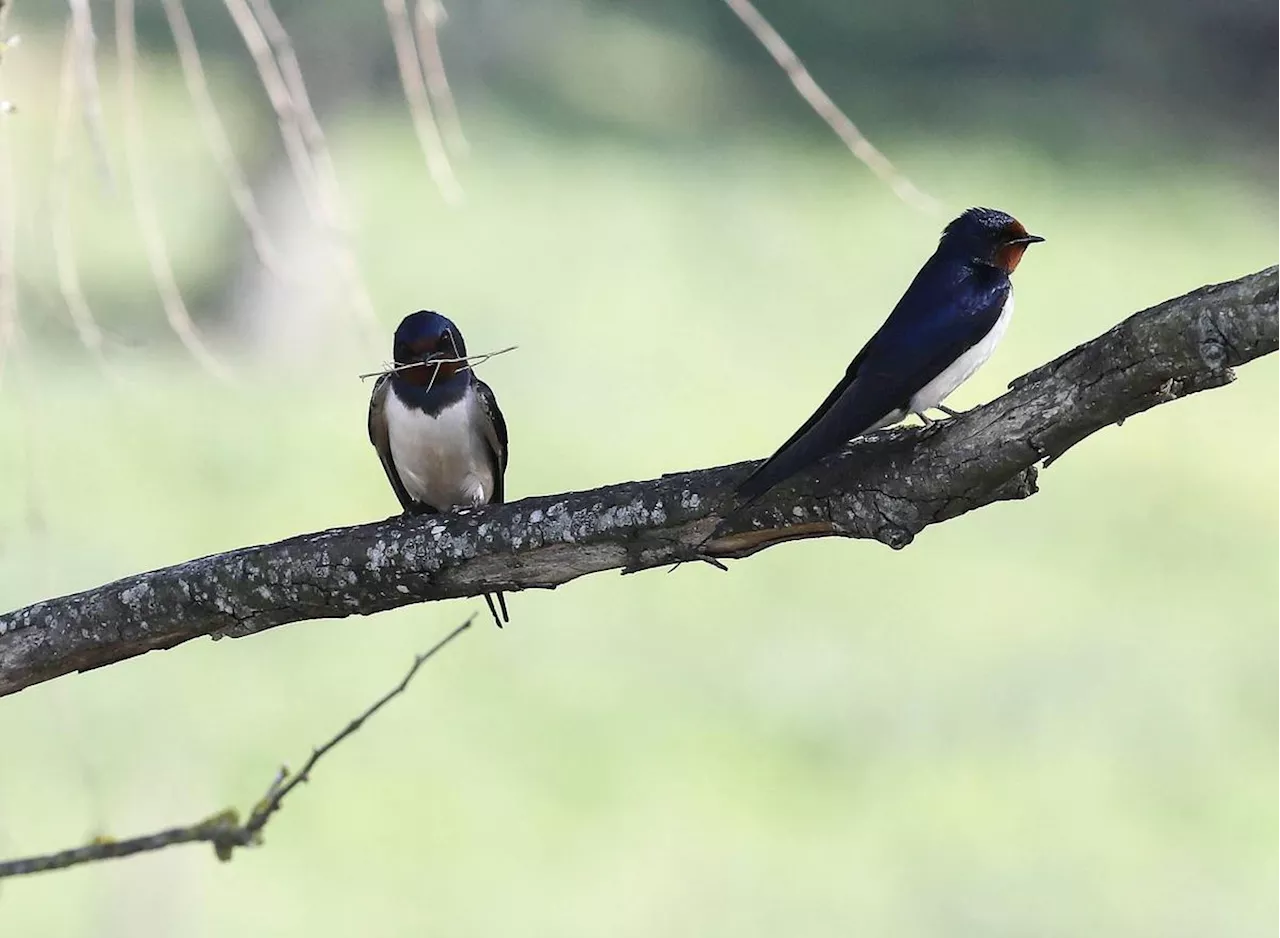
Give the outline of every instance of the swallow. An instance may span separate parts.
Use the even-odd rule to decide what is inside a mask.
[[[1014,307],[1011,277],[1028,245],[1044,241],[1011,216],[995,209],[974,207],[947,224],[934,254],[927,260],[885,322],[851,362],[844,376],[810,418],[768,459],[735,488],[742,507],[859,435],[897,423],[914,412],[930,427],[935,421],[925,412],[935,408],[954,418],[960,414],[942,403],[988,360],[1008,327]]]
[[[470,369],[463,334],[451,320],[433,311],[420,310],[404,318],[395,332],[393,348],[394,369],[380,377],[373,388],[368,415],[368,434],[405,514],[435,514],[454,508],[503,503],[508,451],[508,430],[492,389]],[[498,627],[509,621],[504,595],[500,592],[484,597]]]

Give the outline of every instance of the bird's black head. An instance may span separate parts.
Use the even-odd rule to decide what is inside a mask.
[[[395,371],[396,377],[409,384],[419,386],[438,386],[465,370],[466,347],[462,334],[450,319],[433,311],[420,310],[404,318],[397,329],[394,337],[393,358],[397,366],[417,366]]]
[[[1016,268],[1027,246],[1045,240],[1040,236],[1029,234],[1024,226],[1009,214],[994,209],[975,207],[966,211],[945,227],[938,251],[954,255],[970,262],[997,268],[1011,274]]]

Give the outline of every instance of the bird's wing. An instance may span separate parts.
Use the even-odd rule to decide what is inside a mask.
[[[773,455],[736,488],[744,503],[755,499],[774,486],[907,406],[912,395],[931,381],[994,328],[1008,296],[1008,278],[947,277],[935,267],[929,278],[930,265],[926,265],[878,332],[855,357],[844,377],[807,421]]]
[[[370,440],[377,452],[388,479],[403,509],[409,512],[415,505],[414,501],[408,494],[396,468],[391,450],[386,413],[386,405],[387,395],[391,393],[391,376],[387,374],[380,377],[375,383],[371,397],[368,415],[368,431]]]
[[[477,377],[474,382],[483,417],[483,431],[490,453],[494,475],[494,493],[490,503],[499,504],[504,503],[504,479],[508,458],[508,435],[506,423],[492,390],[488,385]]]

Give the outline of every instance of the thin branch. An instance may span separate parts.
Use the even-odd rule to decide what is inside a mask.
[[[223,861],[230,861],[236,848],[260,845],[262,831],[290,792],[301,783],[309,780],[310,773],[321,758],[344,740],[356,732],[383,707],[405,691],[422,666],[448,644],[469,628],[474,620],[473,615],[425,652],[415,656],[413,664],[399,683],[376,701],[321,746],[313,750],[300,771],[291,775],[285,766],[280,769],[264,796],[252,809],[247,820],[242,825],[237,811],[229,809],[189,826],[171,828],[147,835],[121,840],[100,837],[83,846],[60,852],[0,862],[0,879],[60,869],[91,862],[135,855],[185,843],[206,842],[213,844],[216,856]]]
[[[940,210],[937,201],[919,189],[878,150],[818,84],[793,50],[758,10],[750,0],[725,0],[726,4],[752,33],[784,71],[800,95],[842,140],[855,157],[891,188],[902,201],[923,212],[935,214]]]
[[[74,53],[79,100],[82,106],[90,143],[100,175],[110,189],[114,186],[114,177],[109,159],[96,64],[96,37],[89,0],[70,0],[71,17],[75,38]]]
[[[463,132],[458,112],[447,77],[439,41],[439,29],[447,20],[447,14],[441,0],[418,0],[414,13],[415,31],[420,62],[427,81],[427,88],[435,107],[441,133],[449,149],[459,156],[465,156],[469,151],[469,144]]]
[[[325,229],[338,272],[346,286],[351,306],[364,328],[364,339],[371,343],[379,329],[375,310],[349,242],[347,224],[335,168],[319,121],[311,104],[299,63],[288,35],[268,0],[240,0],[223,0],[252,56],[279,123],[289,161],[302,189],[303,197],[312,213]]]
[[[416,656],[413,664],[398,685],[386,693],[323,745],[314,750],[299,772],[292,774],[283,768],[264,799],[254,808],[244,828],[251,837],[256,837],[280,806],[284,798],[298,785],[309,780],[310,773],[321,758],[345,739],[356,732],[374,715],[392,700],[403,693],[424,663],[451,641],[471,626],[475,618],[473,614],[430,649]]]
[[[254,62],[270,103],[276,115],[286,156],[298,184],[304,202],[315,221],[327,227],[331,224],[322,196],[318,190],[319,184],[299,123],[298,111],[266,36],[246,0],[223,0]]]
[[[299,620],[365,615],[413,603],[534,588],[549,588],[604,570],[640,571],[691,559],[743,557],[793,539],[829,536],[867,538],[900,549],[927,527],[996,502],[1027,498],[1037,491],[1037,465],[1054,460],[1090,435],[1153,407],[1232,382],[1232,368],[1277,350],[1276,267],[1228,283],[1206,287],[1133,315],[1112,329],[1012,383],[1011,390],[991,403],[927,429],[899,428],[862,437],[731,518],[719,519],[713,510],[755,464],[743,463],[437,515],[406,517],[303,535],[273,544],[248,547],[133,576],[81,593],[47,600],[0,616],[0,696],[76,670],[95,668],[203,636],[240,637]]]
[[[14,107],[0,107],[0,384],[2,384],[6,362],[10,350],[16,347],[19,337],[16,254],[17,250],[17,189],[14,178],[12,143],[10,137]],[[0,56],[14,44],[4,31],[11,4],[0,5]],[[8,103],[0,93],[0,105]]]
[[[453,205],[460,204],[462,200],[462,191],[451,166],[431,106],[405,0],[384,0],[384,6],[392,39],[401,82],[410,111],[414,128],[431,176],[446,202]]]
[[[303,138],[316,173],[320,189],[331,224],[332,246],[339,271],[346,283],[353,308],[367,328],[366,338],[380,337],[380,328],[372,300],[365,285],[349,241],[349,224],[335,167],[323,130],[312,104],[292,41],[269,0],[249,0],[270,43],[298,113]]]
[[[431,365],[454,364],[462,363],[467,365],[467,370],[492,358],[517,349],[519,346],[511,346],[492,352],[449,358],[431,358],[425,364]],[[417,362],[397,365],[389,365],[382,370],[358,375],[361,380],[381,376],[419,367],[425,363]]]
[[[70,162],[72,119],[77,101],[78,39],[75,21],[71,17],[66,28],[52,158],[51,205],[50,221],[55,263],[59,288],[79,338],[99,365],[105,368],[104,337],[85,295],[80,280],[70,216],[71,203]]]
[[[285,279],[284,269],[279,254],[266,230],[266,224],[232,146],[209,89],[198,46],[181,0],[162,0],[166,16],[174,39],[186,86],[210,150],[229,189],[233,201],[250,236],[255,252],[264,268],[280,279]]]
[[[126,158],[135,211],[152,275],[169,325],[196,361],[210,373],[224,380],[229,378],[229,372],[208,350],[197,332],[178,285],[150,186],[143,148],[144,137],[138,105],[136,83],[137,57],[134,24],[134,0],[116,0],[116,34],[124,115]]]
[[[337,187],[336,174],[323,131],[311,101],[296,53],[290,38],[269,0],[249,0],[253,15],[266,38],[295,112],[295,118],[311,164],[315,168],[317,181],[332,223],[337,231],[346,232],[347,222]]]

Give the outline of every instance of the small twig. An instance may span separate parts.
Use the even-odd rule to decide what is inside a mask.
[[[223,811],[193,825],[167,829],[151,834],[120,841],[100,837],[83,846],[55,853],[0,862],[0,879],[65,868],[91,862],[134,855],[180,844],[199,842],[212,842],[217,857],[224,861],[230,860],[235,848],[260,845],[262,831],[288,794],[299,784],[309,779],[309,774],[323,756],[361,728],[363,724],[392,700],[404,692],[423,664],[470,627],[475,617],[474,614],[424,653],[416,655],[413,664],[401,681],[321,746],[314,750],[299,772],[291,775],[285,767],[281,768],[262,799],[255,806],[243,825],[234,809]]]
[[[400,682],[349,723],[346,727],[313,752],[299,772],[289,775],[286,770],[284,779],[277,778],[266,796],[253,810],[243,829],[252,837],[256,837],[280,806],[284,798],[299,784],[309,780],[309,774],[321,758],[345,739],[359,730],[363,724],[392,700],[404,692],[423,664],[473,624],[474,614],[424,653],[416,655],[413,664]]]
[[[105,368],[104,337],[85,296],[79,275],[70,216],[70,149],[73,113],[77,96],[77,51],[79,42],[74,16],[67,23],[55,127],[52,167],[50,223],[58,285],[78,336],[95,360]]]
[[[17,345],[19,333],[17,287],[16,283],[17,213],[15,202],[18,193],[15,181],[8,114],[13,112],[13,106],[0,109],[0,379],[2,379],[8,350]],[[12,4],[0,6],[0,46],[4,43],[4,26]],[[8,104],[0,95],[0,104]]]
[[[114,188],[114,177],[109,160],[96,64],[96,39],[89,0],[70,0],[71,17],[75,38],[75,57],[78,94],[97,167],[108,188]]]
[[[298,109],[292,99],[288,87],[272,52],[267,38],[246,0],[223,0],[256,67],[261,82],[276,116],[286,156],[298,184],[303,201],[313,218],[324,226],[329,224],[318,187],[315,168],[311,162],[299,123]]]
[[[901,200],[926,213],[936,214],[939,209],[937,201],[920,190],[906,177],[870,142],[818,84],[793,50],[749,0],[725,0],[725,2],[785,72],[799,94],[842,140],[854,156],[890,187]]]
[[[363,340],[372,342],[377,324],[376,313],[350,244],[336,172],[320,123],[311,104],[298,60],[291,41],[269,0],[223,0],[254,61],[279,123],[288,158],[311,214],[323,227],[339,273],[345,283],[352,307],[363,324]]]
[[[233,201],[249,234],[255,252],[264,268],[284,280],[284,272],[279,253],[266,231],[265,222],[234,151],[209,89],[198,46],[181,0],[161,0],[175,43],[185,82],[210,150],[229,189]]]
[[[458,112],[447,77],[439,42],[439,28],[447,21],[447,15],[441,0],[418,0],[415,9],[415,31],[420,61],[427,81],[427,88],[439,114],[438,126],[446,143],[457,155],[464,156],[469,152],[469,144],[463,133]]]
[[[382,370],[358,375],[359,379],[364,380],[418,367],[422,365],[451,364],[463,363],[470,369],[494,357],[518,349],[515,345],[492,352],[451,358],[434,358],[427,361],[393,365]]]
[[[448,158],[431,106],[405,0],[384,0],[383,4],[387,17],[402,86],[409,106],[415,131],[432,178],[447,204],[459,204],[462,200],[462,192]]]
[[[125,150],[134,207],[152,275],[169,325],[196,361],[217,378],[228,379],[229,373],[208,350],[197,332],[179,288],[148,180],[143,150],[143,139],[136,87],[137,56],[134,17],[134,0],[116,0],[116,40],[120,63],[120,79],[124,110]]]
[[[252,15],[266,40],[277,71],[286,89],[293,116],[315,176],[328,220],[335,232],[345,233],[348,227],[338,188],[336,173],[323,131],[311,101],[292,41],[269,0],[249,0]]]
[[[239,830],[237,813],[233,810],[221,813],[189,827],[172,828],[151,834],[119,841],[104,837],[96,838],[86,845],[56,853],[0,862],[0,878],[19,876],[65,868],[85,863],[134,855],[184,843],[199,842],[212,842],[216,845],[234,839]]]
[[[366,337],[372,341],[377,334],[378,322],[374,305],[361,275],[354,251],[349,242],[350,228],[334,163],[320,122],[311,101],[292,40],[269,0],[249,0],[254,12],[267,37],[298,113],[299,123],[330,221],[331,244],[340,273],[346,282],[352,305],[366,328]]]

